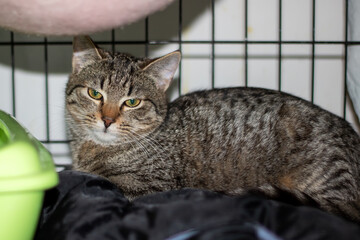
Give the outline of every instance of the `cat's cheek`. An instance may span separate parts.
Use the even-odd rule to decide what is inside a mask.
[[[83,115],[79,114],[79,111],[77,111],[77,108],[72,106],[67,106],[67,110],[66,113],[67,117],[72,124],[73,125],[78,125],[82,123],[81,116]]]

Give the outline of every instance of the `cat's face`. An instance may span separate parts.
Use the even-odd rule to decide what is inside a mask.
[[[150,133],[162,123],[167,111],[167,104],[165,92],[176,71],[180,57],[180,52],[174,52],[156,60],[140,59],[124,54],[118,54],[112,55],[96,47],[88,37],[75,37],[74,42],[73,70],[66,88],[66,104],[68,128],[76,135],[103,145],[111,145],[134,141]]]

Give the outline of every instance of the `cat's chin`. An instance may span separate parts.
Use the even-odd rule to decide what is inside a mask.
[[[91,136],[92,136],[92,140],[96,143],[102,145],[114,145],[119,143],[119,138],[118,136],[114,134],[109,132],[99,131],[92,131]]]

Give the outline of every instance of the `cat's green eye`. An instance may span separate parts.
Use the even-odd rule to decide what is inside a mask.
[[[91,88],[89,88],[88,91],[89,96],[94,99],[97,100],[103,99],[101,98],[103,97],[102,94],[95,90]]]
[[[125,103],[126,106],[132,108],[137,107],[141,102],[141,100],[139,99],[128,99],[130,100],[126,100]]]

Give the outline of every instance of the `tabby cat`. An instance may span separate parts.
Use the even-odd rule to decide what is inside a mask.
[[[177,51],[156,59],[138,58],[122,53],[112,53],[99,48],[86,36],[74,37],[73,68],[66,89],[66,116],[69,133],[74,169],[103,176],[116,184],[130,199],[150,193],[186,187],[206,189],[224,192],[228,194],[240,194],[249,189],[256,189],[274,197],[278,190],[284,190],[305,201],[309,198],[316,202],[323,210],[360,221],[360,138],[346,121],[308,102],[293,96],[276,91],[254,88],[229,88],[195,92],[180,97],[171,103],[167,103],[166,92],[177,69],[182,54]]]

